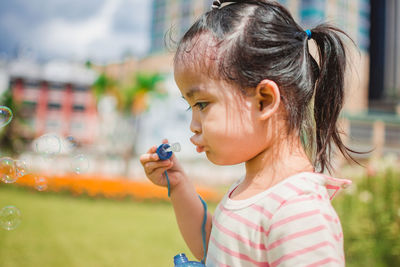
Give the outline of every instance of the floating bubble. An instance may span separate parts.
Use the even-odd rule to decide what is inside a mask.
[[[5,126],[10,123],[13,117],[13,115],[12,110],[5,106],[0,106],[0,128]]]
[[[48,186],[48,182],[46,178],[42,176],[37,176],[39,177],[35,177],[35,188],[39,191],[43,191],[47,190]]]
[[[67,136],[65,139],[68,143],[69,148],[73,149],[77,147],[78,147],[79,144],[77,140],[72,136]]]
[[[5,183],[14,183],[18,178],[16,167],[14,160],[8,157],[3,157],[5,158],[0,158],[0,170],[1,180]]]
[[[12,230],[16,228],[20,224],[21,220],[21,213],[19,209],[14,206],[6,206],[0,210],[0,226],[6,230]]]
[[[28,172],[28,168],[26,162],[23,160],[15,160],[14,163],[15,163],[16,173],[17,178],[21,177],[27,174]]]
[[[72,158],[71,165],[72,168],[75,173],[79,174],[88,170],[89,166],[89,160],[82,154],[80,154]]]
[[[36,139],[35,143],[36,151],[37,152],[46,156],[52,156],[59,153],[61,148],[61,144],[60,140],[57,135],[53,134],[46,134]]]

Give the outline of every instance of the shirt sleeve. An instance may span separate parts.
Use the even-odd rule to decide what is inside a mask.
[[[273,216],[270,223],[266,241],[267,255],[270,266],[329,266],[344,266],[343,245],[343,237],[342,230],[339,219],[328,199],[314,193],[314,194],[295,196],[284,203]]]

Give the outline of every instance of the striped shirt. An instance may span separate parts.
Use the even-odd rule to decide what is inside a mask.
[[[213,224],[208,249],[206,265],[210,267],[217,266],[307,266],[345,266],[345,260],[343,250],[343,237],[341,225],[338,217],[330,202],[339,189],[344,188],[352,183],[348,180],[332,178],[319,173],[303,172],[287,178],[267,190],[245,200],[233,200],[228,197],[242,180],[237,181],[220,202],[213,217]]]

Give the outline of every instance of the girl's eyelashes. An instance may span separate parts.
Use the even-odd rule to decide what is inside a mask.
[[[198,108],[200,110],[202,110],[206,108],[208,104],[208,102],[197,102],[194,106]]]
[[[201,111],[205,109],[209,103],[207,102],[198,102],[194,104],[193,107],[195,107],[199,109]],[[192,109],[192,107],[190,106],[185,110],[188,111]]]

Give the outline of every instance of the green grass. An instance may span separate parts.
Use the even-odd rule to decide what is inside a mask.
[[[180,235],[170,203],[137,202],[126,200],[121,201],[81,197],[75,198],[65,194],[61,194],[33,192],[8,185],[0,185],[0,209],[8,205],[14,205],[21,210],[22,222],[15,230],[8,231],[0,228],[0,266],[4,267],[55,266],[97,266],[171,266],[174,255],[184,252],[190,259],[194,259]]]

